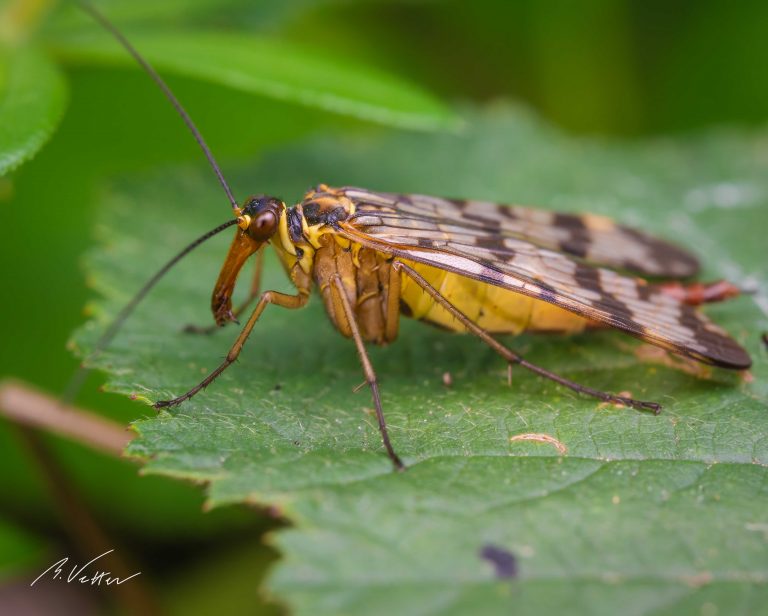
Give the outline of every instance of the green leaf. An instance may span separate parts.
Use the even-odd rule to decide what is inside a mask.
[[[66,87],[61,75],[44,54],[30,46],[8,47],[0,45],[0,175],[4,175],[35,154],[51,135],[58,124],[66,103]]]
[[[236,365],[174,414],[137,409],[139,435],[129,452],[146,459],[145,471],[208,482],[210,503],[266,503],[294,524],[274,538],[283,557],[268,585],[299,614],[495,614],[499,613],[644,614],[755,613],[768,603],[768,422],[766,418],[768,363],[758,335],[767,327],[763,232],[768,204],[768,134],[715,133],[686,141],[610,144],[568,139],[519,111],[503,107],[470,114],[470,127],[464,135],[395,134],[381,139],[333,139],[275,154],[235,175],[237,191],[282,194],[292,203],[313,182],[360,184],[374,189],[542,204],[562,210],[606,213],[688,246],[703,256],[706,279],[725,277],[736,283],[758,285],[758,293],[707,310],[750,350],[755,361],[750,378],[720,370],[697,378],[682,361],[654,353],[620,333],[607,331],[569,338],[524,336],[505,341],[533,362],[587,385],[662,402],[666,410],[658,417],[600,404],[518,369],[508,387],[505,368],[496,355],[472,337],[453,336],[403,318],[400,339],[390,347],[371,349],[394,444],[410,470],[394,474],[382,448],[367,392],[351,393],[363,377],[352,344],[332,330],[317,299],[302,311],[266,310]],[[192,238],[218,223],[226,212],[212,207],[218,192],[206,173],[182,172],[122,183],[106,191],[100,249],[90,257],[91,280],[103,299],[94,307],[96,317],[76,339],[87,350],[106,321],[162,262]],[[185,322],[206,322],[208,297],[229,240],[207,242],[163,282],[94,365],[108,372],[112,390],[152,401],[183,393],[219,363],[237,333],[231,326],[207,338],[179,333]],[[491,563],[479,555],[487,545],[515,555],[518,578],[499,579]],[[291,289],[281,271],[270,260],[264,288]],[[551,444],[512,438],[540,433],[557,439],[567,450],[563,456]],[[443,386],[443,372],[452,373],[453,387]]]
[[[242,91],[392,126],[423,130],[444,129],[457,126],[457,117],[441,103],[415,85],[347,58],[334,56],[317,47],[297,45],[259,37],[209,31],[191,32],[132,32],[129,37],[134,46],[159,69],[220,84]],[[57,54],[69,62],[128,65],[135,68],[136,62],[101,32],[89,31],[76,35],[57,39],[53,45]]]
[[[165,613],[194,615],[216,614],[255,614],[259,616],[284,615],[284,611],[259,594],[255,583],[266,571],[276,558],[273,551],[265,548],[260,541],[246,538],[253,535],[243,534],[243,539],[236,544],[207,552],[203,561],[195,563],[181,572],[177,572],[175,583],[162,585]]]
[[[95,4],[96,8],[112,22],[123,27],[127,24],[142,23],[150,23],[154,24],[166,22],[178,25],[181,20],[203,17],[210,19],[211,15],[231,10],[234,5],[243,4],[242,0],[165,0],[159,3],[151,0],[102,0]],[[47,26],[51,31],[60,32],[70,29],[93,28],[95,24],[92,17],[76,4],[63,3],[52,20]]]
[[[316,9],[324,4],[334,3],[338,0],[293,0],[277,3],[272,0],[165,0],[161,3],[151,0],[101,0],[97,5],[99,10],[113,22],[122,28],[129,24],[167,24],[177,27],[182,23],[216,24],[235,24],[241,29],[268,31],[298,14]],[[92,18],[78,6],[69,6],[63,4],[55,17],[47,26],[51,32],[64,32],[85,27],[91,29],[94,25]]]

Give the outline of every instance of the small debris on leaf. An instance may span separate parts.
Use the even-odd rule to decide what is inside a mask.
[[[487,544],[480,549],[479,556],[490,563],[494,568],[496,577],[500,579],[512,579],[516,577],[518,573],[517,560],[514,554],[504,548],[490,544]]]
[[[555,447],[559,454],[563,455],[567,453],[567,447],[559,440],[547,434],[541,433],[523,433],[510,437],[510,442],[523,441],[534,441],[549,444]]]

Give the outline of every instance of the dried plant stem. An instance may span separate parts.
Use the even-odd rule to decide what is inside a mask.
[[[125,427],[93,413],[70,405],[62,405],[57,398],[50,396],[19,382],[7,380],[0,382],[0,413],[15,423],[25,426],[42,429],[74,440],[92,448],[116,457],[121,456],[123,449],[134,436]]]
[[[49,445],[38,430],[45,430],[74,440],[108,455],[119,457],[132,436],[124,427],[90,412],[71,406],[63,406],[57,398],[42,393],[20,382],[4,381],[0,383],[0,413],[16,424],[19,436],[42,475],[48,492],[59,513],[62,527],[69,536],[74,547],[85,562],[109,551],[100,561],[100,566],[120,578],[126,578],[140,570],[94,516],[78,488],[58,462]],[[111,596],[126,613],[154,615],[161,613],[158,604],[147,583],[138,575],[125,584],[110,586],[110,593],[105,593],[105,597]]]

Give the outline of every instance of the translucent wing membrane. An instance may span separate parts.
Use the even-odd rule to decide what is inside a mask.
[[[566,253],[593,263],[626,270],[648,276],[671,277],[688,277],[696,274],[700,267],[694,256],[678,247],[634,229],[618,224],[606,217],[590,214],[581,215],[561,213],[516,205],[502,205],[490,202],[469,200],[453,200],[423,195],[402,195],[373,192],[355,188],[344,188],[344,193],[354,200],[359,200],[367,212],[376,211],[386,224],[408,225],[407,219],[439,221],[441,225],[449,227],[453,224],[467,230],[486,230],[498,237],[515,238],[530,242],[540,247]]]
[[[529,208],[509,208],[490,203],[453,201],[427,196],[377,193],[355,188],[344,188],[339,191],[355,203],[355,214],[341,225],[342,231],[355,241],[383,252],[450,271],[552,303],[586,318],[617,328],[656,345],[707,363],[729,368],[748,368],[752,363],[746,352],[724,332],[694,308],[683,303],[642,279],[625,276],[611,270],[586,264],[579,257],[648,274],[671,276],[688,276],[697,270],[696,260],[685,252],[662,241],[621,226],[601,217],[563,215]]]

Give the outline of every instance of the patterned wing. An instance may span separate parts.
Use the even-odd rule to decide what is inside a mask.
[[[386,224],[406,226],[412,221],[440,219],[445,225],[455,225],[467,229],[483,230],[505,238],[517,238],[554,251],[566,253],[595,264],[630,271],[641,275],[671,278],[694,276],[699,270],[698,261],[693,255],[671,244],[632,228],[617,224],[609,218],[591,214],[568,214],[515,205],[509,206],[490,202],[467,200],[452,200],[424,195],[403,195],[373,192],[356,188],[344,188],[340,191],[353,200],[359,202],[366,212],[376,211]]]
[[[355,214],[340,225],[341,233],[356,242],[405,259],[426,264],[547,301],[587,318],[612,326],[651,343],[702,362],[728,368],[743,369],[752,365],[747,352],[696,309],[684,304],[641,279],[624,276],[608,269],[589,266],[563,253],[486,227],[439,216],[437,208],[416,213],[409,207],[399,216],[403,196],[385,195],[396,200],[383,205],[384,195],[356,189],[341,189],[356,204]],[[441,205],[443,200],[420,196],[419,201],[432,200]]]

